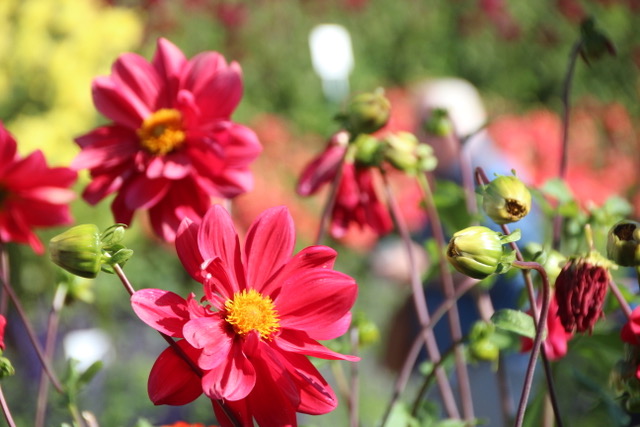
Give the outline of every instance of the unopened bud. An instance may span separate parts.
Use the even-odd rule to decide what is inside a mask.
[[[357,164],[363,166],[379,166],[383,158],[383,145],[380,140],[369,134],[359,134],[353,142],[352,145],[355,152],[354,156]]]
[[[371,93],[362,93],[352,97],[347,106],[346,112],[338,118],[342,119],[345,127],[353,136],[362,133],[372,133],[382,128],[388,122],[390,115],[391,105],[388,99],[384,95],[382,91],[376,91]]]
[[[497,224],[506,224],[518,221],[529,213],[531,205],[531,194],[526,186],[515,176],[499,176],[484,187],[483,202],[483,208],[487,215]]]
[[[83,224],[74,227],[52,238],[49,245],[50,255],[52,261],[59,266],[72,273],[81,277],[90,278],[95,278],[100,270],[101,266],[102,252],[102,245],[100,239],[100,233],[97,226],[93,224]]]
[[[10,360],[5,357],[1,356],[0,357],[0,379],[15,375],[15,370]]]
[[[607,53],[613,56],[616,56],[616,50],[614,45],[605,33],[596,27],[594,19],[590,17],[584,20],[581,24],[580,30],[581,34],[581,40],[582,44],[580,48],[580,53],[585,62],[590,65],[590,60],[597,60]]]
[[[447,259],[454,268],[465,275],[478,279],[483,279],[497,272],[499,268],[504,255],[503,248],[503,241],[500,233],[483,226],[472,226],[454,233],[449,243],[446,252]]]
[[[640,223],[629,220],[622,220],[614,225],[610,230],[608,234],[607,249],[607,257],[621,266],[640,266]]]
[[[447,136],[453,134],[453,125],[450,118],[447,110],[440,108],[435,108],[431,113],[428,119],[424,122],[423,126],[425,131],[429,134],[435,136],[442,137]]]
[[[386,145],[385,153],[385,159],[393,166],[399,170],[411,173],[426,172],[435,169],[437,164],[437,160],[430,145],[419,142],[417,138],[412,133],[406,132],[397,132],[387,136],[384,141]]]
[[[470,355],[475,359],[485,361],[496,361],[499,355],[500,347],[491,339],[495,332],[495,326],[491,323],[483,321],[477,321],[473,326],[469,334],[469,347]]]

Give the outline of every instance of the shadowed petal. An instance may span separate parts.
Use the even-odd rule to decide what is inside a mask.
[[[200,396],[203,392],[200,378],[183,358],[177,354],[173,348],[169,347],[161,353],[151,369],[148,382],[148,393],[151,401],[156,405],[184,405],[191,402]],[[186,341],[182,340],[177,342],[178,346],[182,349],[191,360],[195,362],[199,355],[200,351],[188,345]]]
[[[204,349],[198,360],[198,366],[205,370],[214,369],[228,358],[233,342],[233,336],[228,333],[226,329],[226,322],[218,316],[213,316],[209,317],[204,317],[191,320],[184,325],[183,331],[185,339],[193,346],[197,348]]]
[[[244,398],[250,393],[254,386],[256,381],[256,373],[253,365],[242,353],[241,345],[236,344],[232,346],[230,357],[225,360],[223,364],[205,374],[202,379],[202,386],[206,395],[212,399],[222,399],[234,401]]]

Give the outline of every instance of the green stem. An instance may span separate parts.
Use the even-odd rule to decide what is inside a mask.
[[[417,178],[424,196],[429,222],[439,255],[439,264],[440,276],[443,292],[446,298],[452,298],[455,294],[455,288],[452,275],[444,255],[445,254],[446,242],[438,211],[436,207],[430,185],[425,174],[418,174]],[[465,357],[463,345],[461,345],[454,348],[455,362],[458,384],[460,391],[463,412],[465,420],[471,421],[475,418],[469,377]],[[456,342],[461,342],[462,338],[462,331],[457,304],[454,304],[447,313],[452,340]]]

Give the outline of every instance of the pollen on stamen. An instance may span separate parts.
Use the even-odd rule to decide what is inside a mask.
[[[183,128],[182,115],[177,109],[160,109],[145,119],[137,132],[140,142],[142,148],[153,155],[165,155],[178,149],[183,146],[186,136]]]
[[[277,311],[273,302],[270,297],[264,296],[255,290],[251,289],[235,293],[232,299],[226,301],[225,306],[226,314],[225,319],[234,329],[238,335],[245,336],[250,332],[254,330],[258,332],[262,339],[270,340],[279,327],[279,319]]]

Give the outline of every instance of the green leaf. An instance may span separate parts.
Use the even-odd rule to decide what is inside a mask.
[[[520,240],[521,236],[521,232],[520,229],[516,229],[511,232],[511,233],[507,235],[503,235],[500,240],[504,244],[510,243],[513,242]]]
[[[502,309],[495,312],[491,319],[495,326],[501,329],[515,333],[533,339],[536,333],[536,329],[533,320],[531,316],[522,311],[510,309]]]
[[[568,203],[574,200],[574,197],[571,191],[565,182],[562,179],[557,178],[551,179],[545,182],[541,189],[543,193],[554,198],[560,202],[561,204]]]

